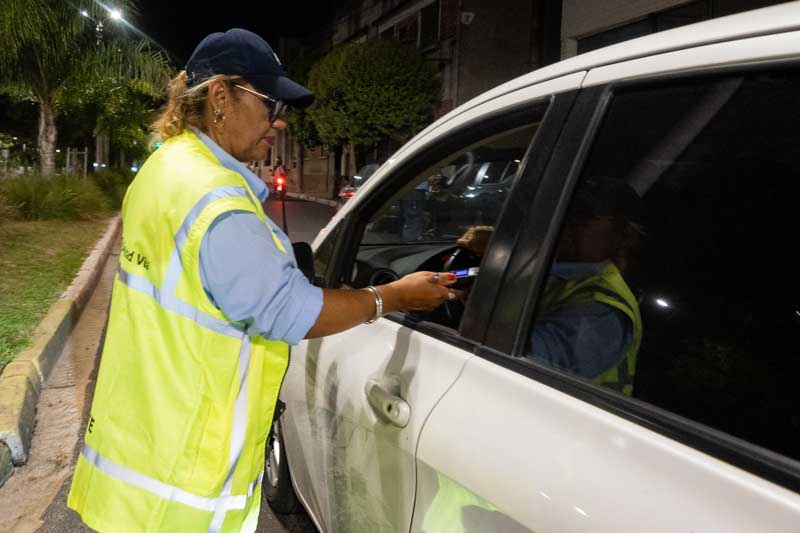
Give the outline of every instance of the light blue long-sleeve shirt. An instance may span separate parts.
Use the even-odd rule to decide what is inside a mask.
[[[284,341],[291,345],[299,343],[306,335],[316,321],[322,308],[323,298],[321,289],[312,285],[298,268],[288,236],[271,221],[267,221],[288,253],[280,251],[273,240],[270,228],[253,213],[241,211],[224,213],[212,223],[202,241],[199,258],[201,282],[212,302],[231,320],[243,324],[250,335]],[[226,152],[207,136],[198,130],[193,131],[225,167],[241,174],[256,197],[262,202],[268,197],[268,191],[262,180],[241,163]]]
[[[618,364],[625,353],[632,339],[632,326],[629,318],[621,311],[609,305],[593,301],[567,302],[558,308],[537,318],[531,336],[531,353],[528,357],[556,368],[568,371],[591,380]],[[606,263],[554,263],[551,272],[551,281],[586,278],[597,273]]]

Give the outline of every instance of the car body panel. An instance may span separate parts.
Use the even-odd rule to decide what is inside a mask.
[[[800,497],[796,494],[591,405],[478,357],[470,360],[460,378],[434,410],[423,430],[417,455],[420,483],[412,531],[420,531],[426,512],[437,493],[435,470],[497,507],[491,518],[498,524],[514,524],[538,533],[642,531],[644,523],[651,532],[695,531],[712,532],[795,532],[800,521]],[[469,467],[477,461],[482,468]]]
[[[591,70],[583,81],[583,86],[587,87],[648,76],[667,75],[709,68],[718,69],[734,65],[763,63],[785,60],[800,55],[800,31],[755,37],[731,42],[716,43],[687,50],[682,50],[601,67]]]
[[[472,354],[384,318],[371,325],[359,326],[345,333],[304,342],[292,349],[292,361],[283,385],[281,397],[287,405],[287,416],[283,419],[284,437],[296,487],[307,508],[324,531],[408,531],[410,524],[416,480],[414,458],[420,431],[431,409],[453,383]],[[403,429],[387,423],[378,417],[367,399],[365,386],[369,380],[396,378],[399,384],[399,395],[410,405],[410,419]]]

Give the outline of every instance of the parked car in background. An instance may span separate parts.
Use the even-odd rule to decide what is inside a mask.
[[[800,525],[800,288],[794,262],[785,258],[798,230],[800,115],[800,2],[794,2],[663,32],[580,55],[517,78],[466,103],[435,122],[400,149],[332,219],[313,243],[316,284],[326,288],[375,286],[415,271],[480,270],[466,296],[430,313],[394,313],[333,336],[303,341],[291,349],[291,363],[280,394],[287,411],[274,423],[274,444],[269,450],[265,488],[270,506],[285,513],[299,501],[322,532],[720,532],[792,532]],[[455,239],[477,224],[494,230],[482,254],[466,252]],[[606,371],[574,357],[618,351],[609,381]],[[620,252],[620,257],[592,260],[572,257],[578,247],[598,253]],[[630,195],[610,195],[597,184],[612,185]]]
[[[357,173],[349,179],[347,181],[340,191],[337,197],[337,210],[344,206],[347,201],[354,196],[357,191],[380,166],[378,163],[369,163],[359,168]]]

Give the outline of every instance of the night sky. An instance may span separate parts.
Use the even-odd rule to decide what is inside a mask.
[[[329,25],[333,17],[334,0],[309,1],[303,0],[291,0],[280,2],[266,0],[261,2],[229,0],[207,4],[196,0],[140,0],[137,2],[140,13],[133,21],[135,25],[168,50],[176,66],[183,66],[196,45],[207,34],[236,27],[248,29],[264,37],[272,46],[277,48],[279,36],[301,37],[317,31],[323,25]]]

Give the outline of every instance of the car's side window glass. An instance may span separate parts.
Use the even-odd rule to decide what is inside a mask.
[[[526,358],[584,378],[800,460],[800,388],[795,384],[800,371],[800,285],[791,251],[799,226],[796,201],[800,196],[799,74],[754,72],[745,75],[620,90],[612,101],[566,213],[546,284],[539,296],[535,320],[530,326]]]
[[[357,259],[352,272],[351,285],[360,287],[388,282],[415,271],[465,270],[480,266],[481,257],[502,208],[504,199],[539,124],[529,124],[510,128],[455,151],[419,175],[407,181],[369,220],[360,243]],[[445,305],[423,318],[450,327],[457,328],[465,304],[460,300]],[[468,289],[469,281],[464,279],[463,288]]]

